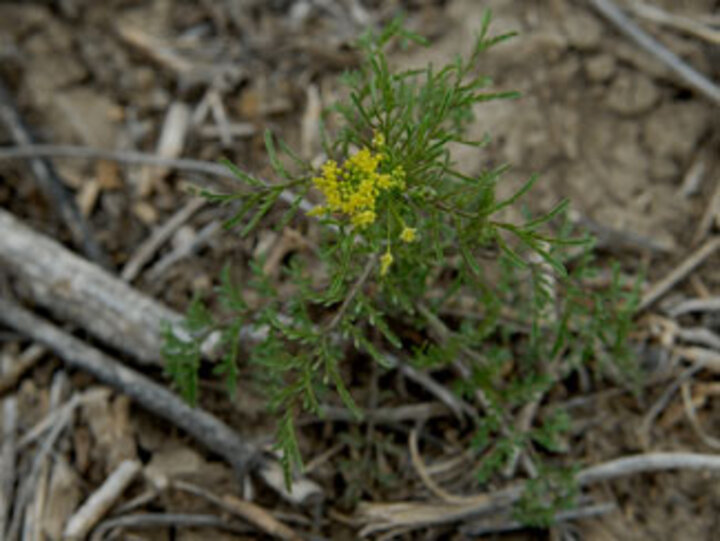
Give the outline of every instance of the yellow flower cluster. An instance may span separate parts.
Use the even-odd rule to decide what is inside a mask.
[[[376,154],[365,146],[347,159],[341,167],[333,160],[328,160],[322,167],[320,176],[313,178],[313,183],[325,196],[326,204],[310,211],[310,215],[322,215],[330,213],[340,213],[348,216],[355,227],[364,228],[376,221],[376,202],[380,194],[394,188],[405,188],[405,172],[401,166],[396,167],[391,173],[383,173],[378,170],[387,156],[382,151],[385,145],[384,137],[377,133],[373,139],[373,146],[379,150]]]

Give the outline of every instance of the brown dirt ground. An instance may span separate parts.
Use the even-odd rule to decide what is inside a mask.
[[[312,125],[318,107],[330,104],[338,93],[337,75],[356,61],[346,45],[368,19],[383,20],[401,6],[407,10],[410,25],[433,39],[434,47],[395,53],[397,65],[439,64],[468,49],[486,6],[494,9],[493,31],[519,30],[520,37],[489,52],[481,66],[499,88],[521,90],[523,99],[478,107],[471,135],[492,134],[493,144],[481,151],[460,149],[459,162],[468,172],[505,161],[514,165],[501,190],[506,195],[533,172],[542,176],[528,203],[533,210],[548,209],[561,198],[569,198],[578,217],[616,235],[602,253],[619,258],[628,275],[648,263],[650,284],[682,260],[710,229],[698,230],[720,181],[720,119],[718,109],[678,84],[671,74],[580,1],[437,0],[317,2],[289,0],[230,2],[159,0],[114,0],[98,3],[81,0],[0,4],[0,71],[38,141],[155,152],[167,112],[175,103],[196,115],[214,87],[229,121],[247,132],[223,142],[211,112],[191,125],[178,155],[213,161],[224,155],[261,175],[270,175],[262,141],[263,129],[270,128],[311,159],[318,154],[319,143]],[[49,497],[58,499],[42,528],[58,533],[58,524],[123,458],[141,456],[148,471],[197,481],[219,493],[236,491],[229,469],[150,416],[132,407],[121,395],[82,410],[72,434],[57,451]],[[716,474],[669,473],[634,477],[593,488],[593,495],[619,502],[618,512],[543,532],[511,533],[506,539],[716,539],[720,498]],[[102,161],[55,160],[55,165],[119,270],[141,242],[187,200],[184,184],[202,180],[192,175]],[[657,367],[641,400],[625,394],[591,397],[578,411],[575,455],[590,463],[647,450],[686,450],[712,452],[689,427],[677,395],[644,443],[637,437],[644,415],[681,369],[677,364]],[[216,234],[196,252],[152,279],[145,271],[133,284],[173,307],[183,310],[194,291],[209,288],[226,258],[241,270],[252,256],[296,249],[289,239],[268,231],[240,242],[231,234]],[[63,224],[20,162],[0,162],[0,204],[42,231],[72,246]],[[247,435],[268,436],[271,424],[258,394],[243,383],[237,400],[230,406],[213,381],[206,381],[203,403]],[[643,26],[708,77],[720,78],[719,49],[690,36],[645,22]],[[39,365],[17,388],[23,428],[31,427],[46,414],[53,372],[60,366],[56,361]],[[716,254],[670,296],[720,295],[720,255]],[[189,239],[222,214],[207,205],[179,230],[158,257]],[[712,0],[654,0],[652,4],[691,16],[717,15],[720,5]],[[701,422],[708,433],[720,433],[720,403],[711,392],[697,407]],[[318,456],[333,444],[330,423],[303,439],[305,456]],[[359,458],[349,452],[319,470],[317,478],[331,498],[337,496],[335,468]],[[207,531],[134,530],[132,539],[207,539]],[[287,509],[270,494],[260,493],[261,503],[284,511],[289,522],[303,531],[309,516],[303,509]],[[193,510],[198,502],[163,495],[146,508]],[[351,531],[326,517],[322,533],[336,539],[351,538]],[[4,355],[16,355],[22,344],[8,338],[0,346]],[[72,374],[73,388],[87,387],[93,383],[81,374]],[[213,532],[213,539],[250,539],[255,537]],[[450,538],[451,530],[427,531],[426,538]],[[706,318],[699,325],[718,332],[718,319]],[[416,479],[396,496],[409,496],[420,486]],[[364,497],[390,497],[374,486]],[[700,371],[699,382],[712,382],[713,372]],[[11,144],[9,136],[0,130],[0,144]],[[695,183],[698,163],[705,171]]]

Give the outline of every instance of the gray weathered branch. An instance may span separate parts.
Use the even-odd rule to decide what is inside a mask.
[[[159,338],[163,322],[177,324],[181,319],[180,315],[134,289],[101,268],[74,254],[55,241],[29,228],[9,213],[0,209],[0,268],[7,271],[21,283],[23,291],[29,294],[32,302],[47,309],[60,319],[77,324],[97,338],[119,350],[132,355],[139,363],[161,365],[160,347],[162,342]]]
[[[101,381],[122,392],[150,411],[168,420],[185,431],[212,451],[221,456],[241,474],[246,472],[259,456],[256,448],[242,440],[236,432],[212,415],[198,408],[193,408],[167,389],[76,338],[12,302],[0,298],[0,322],[53,350],[68,366],[88,372]]]

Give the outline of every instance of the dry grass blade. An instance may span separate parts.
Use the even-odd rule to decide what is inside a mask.
[[[418,429],[413,429],[410,434],[409,441],[409,445],[411,461],[417,473],[428,490],[443,501],[445,502],[462,504],[468,502],[468,499],[460,496],[456,496],[449,493],[440,487],[432,478],[421,457],[418,446]]]
[[[681,392],[685,413],[693,429],[705,445],[715,450],[720,450],[720,440],[706,433],[702,426],[698,417],[692,397],[689,382],[685,382],[681,388]]]

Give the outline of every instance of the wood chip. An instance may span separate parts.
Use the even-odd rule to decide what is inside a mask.
[[[174,159],[179,157],[183,150],[190,125],[192,112],[189,106],[183,102],[175,101],[168,107],[158,141],[156,149],[156,154],[161,157]],[[164,177],[170,169],[157,169],[145,168],[142,173],[138,188],[139,197],[146,197],[155,189],[157,180]]]
[[[98,199],[100,193],[101,187],[99,183],[96,179],[91,179],[84,183],[76,197],[76,202],[81,213],[84,218],[87,218],[92,212]]]
[[[64,538],[73,540],[85,538],[90,531],[105,515],[135,478],[142,468],[141,462],[134,460],[128,460],[121,463],[117,468],[105,481],[85,502],[69,520],[63,534]]]

